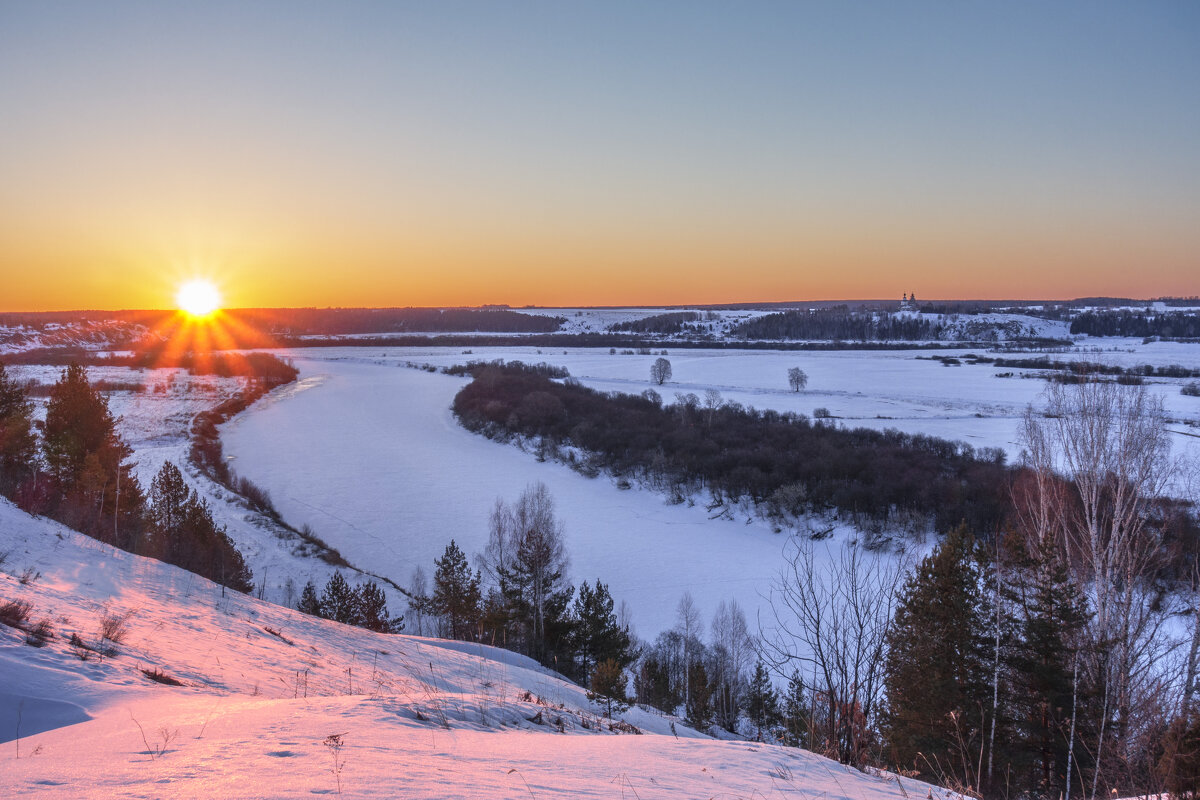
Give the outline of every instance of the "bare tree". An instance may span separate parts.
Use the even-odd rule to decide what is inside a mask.
[[[425,571],[422,566],[416,565],[413,570],[409,583],[408,592],[409,598],[408,602],[410,623],[415,623],[416,628],[414,633],[419,636],[426,635],[423,625],[429,603],[428,592],[428,583]]]
[[[808,374],[798,367],[793,367],[788,369],[787,375],[789,384],[793,392],[798,392],[806,388],[808,381]]]
[[[1160,532],[1148,524],[1152,503],[1166,492],[1178,468],[1172,460],[1161,399],[1144,388],[1091,380],[1077,384],[1051,383],[1045,393],[1044,410],[1027,409],[1021,430],[1025,464],[1033,471],[1016,503],[1030,538],[1059,537],[1072,572],[1088,591],[1093,607],[1087,663],[1103,695],[1100,729],[1093,753],[1097,765],[1090,793],[1095,797],[1107,754],[1127,764],[1137,708],[1161,691],[1161,674],[1154,667],[1170,644],[1160,634],[1165,618],[1149,580],[1162,559]],[[1109,736],[1118,753],[1104,752]]]
[[[724,405],[724,401],[720,392],[713,388],[705,389],[703,402],[707,413],[707,424],[711,425],[713,417],[716,411]]]
[[[772,584],[768,598],[772,617],[765,627],[760,623],[764,658],[785,674],[800,666],[814,675],[814,714],[821,742],[814,741],[814,747],[844,763],[860,766],[866,760],[869,737],[882,692],[886,635],[891,623],[898,583],[908,561],[889,554],[870,554],[851,544],[834,551],[822,546],[819,551],[812,541],[792,536],[785,547],[785,565]]]
[[[711,622],[711,654],[713,665],[710,676],[719,687],[715,700],[718,722],[732,731],[742,704],[747,674],[755,652],[744,611],[735,599],[720,602]]]
[[[670,361],[665,358],[659,357],[652,363],[650,373],[651,379],[659,385],[661,385],[671,378],[672,374],[672,369]]]
[[[563,585],[568,563],[562,526],[555,513],[553,499],[544,483],[538,482],[527,487],[518,500],[510,506],[501,499],[497,500],[490,517],[489,541],[480,559],[481,569],[512,605],[529,618],[522,621],[531,651],[536,652],[545,638],[547,617],[551,604],[563,605],[559,596],[568,588]]]
[[[698,636],[702,623],[701,615],[690,592],[686,590],[681,597],[677,606],[677,622],[676,627],[682,636],[683,665],[685,680],[685,690],[684,699],[686,708],[690,700],[690,680],[689,669],[695,657],[698,641]]]

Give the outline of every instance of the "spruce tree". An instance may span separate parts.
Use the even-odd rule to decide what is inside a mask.
[[[386,602],[386,596],[380,587],[373,581],[367,581],[356,589],[358,609],[358,625],[369,630],[386,633],[397,633],[403,630],[403,617],[389,618]]]
[[[357,625],[359,621],[358,596],[339,572],[335,572],[325,586],[321,599],[321,606],[324,617],[344,624]]]
[[[1091,692],[1086,686],[1081,690],[1076,681],[1086,670],[1076,670],[1076,659],[1089,617],[1086,600],[1069,576],[1060,551],[1047,536],[1040,546],[1033,561],[1024,565],[1014,587],[1020,614],[1018,641],[1010,658],[1014,737],[1014,760],[1023,784],[1029,791],[1045,797],[1057,796],[1065,790],[1072,713],[1081,710],[1083,718],[1077,720],[1076,739],[1093,722],[1087,714]],[[1085,758],[1084,749],[1077,745],[1074,753],[1076,764]]]
[[[756,732],[756,741],[762,741],[763,732],[777,725],[781,719],[777,695],[771,683],[770,677],[764,664],[760,660],[756,664],[747,694],[746,713]]]
[[[430,606],[434,613],[443,617],[449,629],[449,637],[455,639],[472,639],[481,616],[480,576],[478,572],[472,573],[467,558],[452,539],[440,559],[435,560],[435,569]]]
[[[311,580],[309,580],[302,591],[301,597],[297,606],[297,610],[303,613],[314,616],[321,617],[325,617],[315,586]]]
[[[806,693],[806,687],[798,670],[794,670],[790,678],[783,700],[782,718],[784,743],[796,747],[803,747],[811,749],[810,733],[812,726],[812,713]]]
[[[883,723],[894,766],[917,770],[923,779],[955,779],[967,786],[977,786],[979,777],[973,770],[991,707],[989,635],[992,623],[988,600],[982,589],[983,574],[976,543],[964,525],[949,533],[929,557],[924,559],[906,581],[889,636],[884,676],[888,703]],[[972,747],[975,755],[963,751]]]

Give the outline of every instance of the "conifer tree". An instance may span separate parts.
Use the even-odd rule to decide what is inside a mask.
[[[173,535],[183,523],[186,508],[191,497],[191,491],[178,468],[171,462],[167,460],[152,481],[149,494],[150,506],[148,516],[156,534],[156,538]],[[165,542],[154,542],[149,550],[153,554],[165,547]]]
[[[712,725],[713,719],[713,713],[711,700],[713,688],[709,682],[707,671],[702,661],[696,661],[688,666],[688,675],[690,691],[686,704],[686,712],[688,724],[700,731],[704,731]]]
[[[1014,590],[1018,595],[1020,619],[1018,641],[1010,658],[1014,735],[1014,759],[1029,791],[1047,797],[1062,795],[1066,785],[1072,714],[1089,707],[1090,688],[1079,689],[1076,659],[1089,617],[1086,600],[1069,576],[1059,548],[1046,536],[1032,561],[1025,564]],[[1092,723],[1086,712],[1078,722],[1076,736]],[[1074,755],[1076,775],[1079,761],[1084,758],[1083,748],[1077,746]]]
[[[140,488],[126,460],[133,452],[119,437],[106,401],[89,383],[83,367],[72,363],[50,390],[44,427],[43,452],[47,467],[57,486],[62,499],[55,513],[57,519],[87,534],[127,549],[132,525],[140,521],[143,501]]]
[[[668,713],[674,713],[680,701],[677,692],[672,691],[669,667],[653,653],[647,653],[642,659],[635,676],[634,684],[638,701]]]
[[[492,515],[489,542],[484,555],[487,572],[495,582],[503,614],[488,614],[490,623],[504,623],[504,628],[495,632],[496,638],[512,649],[516,649],[548,665],[558,664],[559,651],[570,645],[571,621],[567,613],[574,589],[566,580],[567,557],[563,540],[562,526],[555,515],[553,499],[544,484],[538,483],[529,486],[513,506],[499,499]],[[489,613],[497,609],[489,596]]]
[[[579,675],[587,676],[596,665],[606,660],[614,660],[622,669],[633,661],[629,631],[621,626],[614,611],[614,602],[606,585],[597,580],[593,590],[586,581],[579,588],[573,605],[574,621],[572,642]]]
[[[252,587],[252,575],[243,558],[228,536],[224,527],[217,525],[207,504],[186,483],[177,467],[168,460],[151,483],[150,498],[151,504],[146,514],[150,532],[149,541],[139,548],[149,555],[193,572],[237,591],[248,592]]]
[[[777,695],[771,683],[770,677],[764,664],[760,660],[756,664],[747,694],[746,713],[756,732],[756,741],[762,741],[763,732],[777,725],[781,719]]]
[[[323,617],[324,615],[320,600],[317,594],[316,587],[310,579],[302,591],[301,597],[297,606],[297,610],[306,614],[319,617]]]
[[[611,718],[615,708],[618,712],[625,710],[629,703],[626,693],[627,680],[622,665],[613,659],[609,658],[598,663],[592,671],[589,683],[590,690],[589,695],[591,699],[601,699],[606,705],[606,717]]]
[[[798,670],[794,670],[789,680],[787,689],[783,699],[782,717],[784,742],[789,746],[811,748],[810,733],[812,726],[812,713],[806,694],[806,687]]]
[[[6,373],[4,366],[0,361],[0,494],[12,498],[18,487],[34,475],[37,465],[37,443],[33,431],[33,407],[23,387]]]
[[[359,620],[358,597],[340,572],[335,572],[328,581],[323,591],[320,604],[324,617],[344,624],[357,625]]]
[[[924,779],[954,779],[966,786],[978,786],[977,760],[992,703],[988,666],[990,662],[987,634],[991,631],[990,603],[982,590],[982,570],[976,543],[964,525],[949,533],[929,557],[924,559],[906,581],[889,635],[885,674],[888,705],[883,719],[893,765],[918,771]]]
[[[403,616],[393,618],[389,616],[386,604],[386,596],[380,587],[373,581],[368,581],[357,588],[356,593],[358,609],[358,625],[369,630],[386,633],[398,633],[403,630]]]
[[[430,599],[431,610],[445,619],[450,639],[473,639],[481,615],[480,576],[478,572],[472,573],[467,557],[452,539],[440,559],[435,560],[435,571],[433,579],[433,592]]]

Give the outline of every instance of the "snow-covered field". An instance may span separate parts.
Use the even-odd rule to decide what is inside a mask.
[[[778,568],[785,535],[745,513],[713,520],[703,504],[671,506],[659,494],[643,489],[620,490],[607,476],[588,480],[560,463],[539,463],[532,454],[463,431],[448,410],[453,396],[467,380],[403,368],[405,361],[443,365],[499,358],[564,365],[587,386],[607,391],[636,392],[649,388],[649,365],[657,356],[610,355],[608,349],[558,351],[515,348],[476,348],[468,355],[454,349],[325,349],[288,351],[302,373],[302,384],[258,404],[223,428],[226,451],[236,469],[267,488],[287,520],[309,525],[352,561],[405,584],[417,564],[429,572],[451,537],[468,553],[480,552],[486,543],[488,516],[497,497],[513,501],[530,482],[544,481],[557,501],[572,562],[571,579],[609,582],[615,598],[629,602],[639,634],[650,637],[672,625],[679,595],[690,590],[707,618],[720,600],[736,597],[753,619]],[[1044,388],[1043,380],[994,377],[1005,370],[983,365],[944,367],[923,351],[857,351],[803,352],[678,350],[670,353],[673,379],[659,390],[669,402],[674,394],[716,388],[725,399],[759,407],[810,413],[823,406],[843,425],[893,428],[962,440],[978,447],[998,447],[1017,458],[1019,416]],[[1078,354],[1088,360],[1123,359],[1135,363],[1200,365],[1200,346],[1164,343],[1147,345],[1122,340],[1120,352]],[[1180,380],[1151,384],[1163,395],[1171,416],[1200,423],[1200,399],[1179,395]],[[786,370],[798,365],[810,375],[809,388],[800,394],[787,390]],[[1196,453],[1195,429],[1175,423],[1177,451]],[[842,527],[840,538],[853,538],[854,531]]]
[[[310,617],[230,591],[170,566],[109,548],[45,520],[33,519],[0,499],[0,600],[30,603],[30,622],[48,619],[54,635],[40,648],[27,645],[23,631],[0,624],[0,796],[66,798],[282,798],[334,795],[389,798],[700,797],[748,798],[772,796],[888,800],[925,796],[951,800],[947,791],[892,776],[869,776],[800,750],[746,742],[710,740],[659,715],[633,709],[621,716],[644,735],[613,730],[582,690],[518,655],[486,646],[377,634]],[[127,619],[118,643],[100,638],[100,619],[107,614]],[[103,659],[69,643],[74,632],[85,645],[112,651]],[[144,671],[158,671],[183,683],[174,687],[149,680]]]

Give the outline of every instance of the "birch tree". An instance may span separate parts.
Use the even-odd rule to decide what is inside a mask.
[[[814,673],[813,748],[849,765],[863,765],[868,759],[871,736],[883,690],[883,669],[886,641],[896,599],[895,588],[908,562],[891,554],[876,556],[850,544],[835,550],[822,547],[819,551],[810,540],[792,537],[785,547],[785,564],[769,589],[770,616],[761,632],[765,660],[784,675],[795,669]]]

